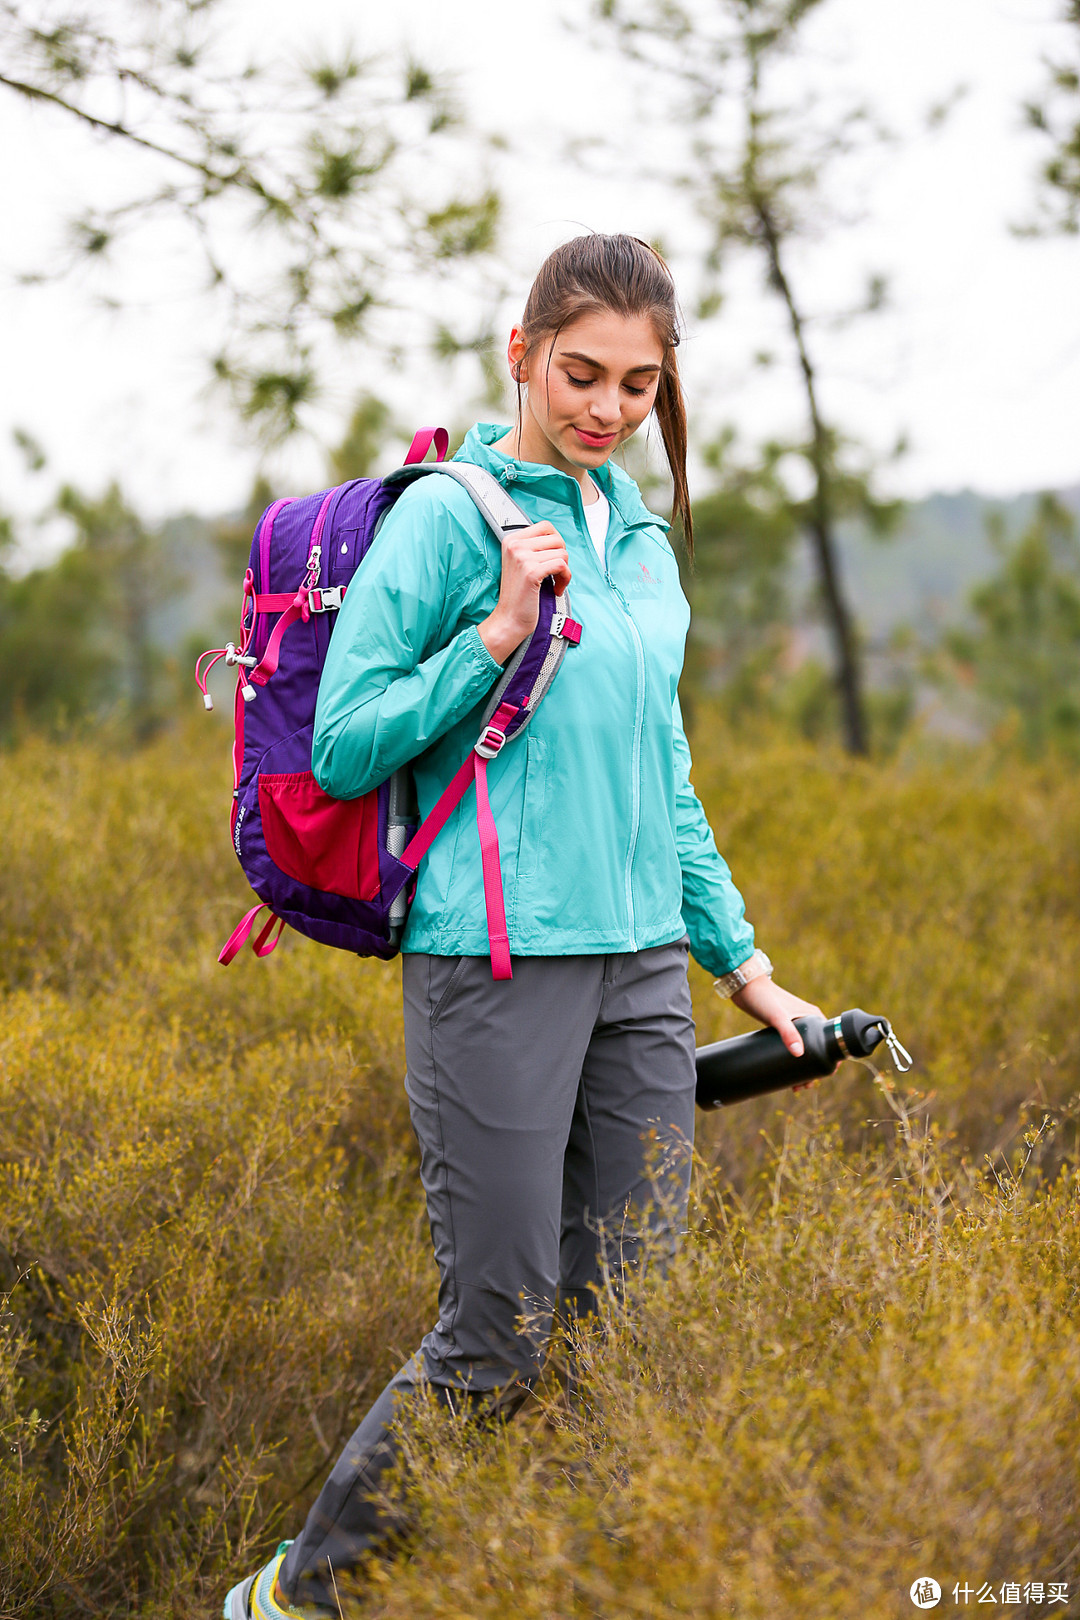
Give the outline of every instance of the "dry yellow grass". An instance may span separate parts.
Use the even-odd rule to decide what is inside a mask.
[[[553,1381],[531,1416],[482,1446],[425,1421],[412,1503],[423,1541],[376,1571],[360,1612],[387,1617],[770,1615],[792,1611],[822,1619],[913,1613],[906,1588],[921,1573],[962,1581],[1063,1580],[1080,1593],[1076,1109],[1080,1064],[1075,995],[1080,959],[1080,805],[1068,770],[984,753],[909,756],[867,766],[775,738],[750,749],[699,724],[698,785],[783,981],[835,1010],[853,1003],[888,1014],[920,1061],[906,1128],[862,1069],[803,1094],[744,1105],[703,1122],[694,1229],[669,1280],[608,1311],[605,1336],[584,1344],[585,1397],[570,1411]],[[28,743],[4,760],[0,804],[0,1407],[0,1616],[202,1616],[217,1613],[226,1583],[298,1525],[320,1473],[381,1379],[429,1323],[435,1287],[404,1099],[397,970],[291,940],[263,964],[246,955],[223,973],[214,956],[248,896],[228,842],[225,735],[211,724],[127,757],[101,746]],[[701,1041],[743,1026],[694,973]]]
[[[953,1585],[1065,1580],[1074,1600],[1080,1519],[1080,1348],[1075,1331],[1080,1189],[1072,1174],[1031,1196],[1006,1177],[992,1192],[943,1182],[936,1152],[916,1134],[887,1155],[852,1156],[830,1131],[789,1127],[747,1201],[733,1202],[710,1175],[701,1176],[696,1228],[664,1283],[644,1286],[624,1307],[608,1302],[603,1329],[583,1345],[585,1410],[567,1410],[552,1387],[540,1403],[543,1421],[479,1449],[430,1417],[415,1469],[414,1504],[424,1535],[413,1557],[373,1572],[378,1600],[357,1611],[391,1620],[409,1617],[635,1620],[664,1615],[746,1620],[789,1614],[832,1620],[908,1615],[910,1584],[926,1574],[938,1579],[954,1612]],[[1030,1611],[996,1602],[991,1613]]]

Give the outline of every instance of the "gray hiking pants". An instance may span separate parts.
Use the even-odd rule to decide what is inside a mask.
[[[684,1222],[694,1122],[694,1038],[685,939],[636,953],[514,959],[511,981],[494,982],[488,957],[403,956],[408,1095],[440,1280],[438,1322],[380,1395],[346,1446],[282,1566],[281,1585],[289,1599],[334,1605],[332,1571],[348,1571],[394,1527],[370,1498],[397,1453],[391,1427],[396,1404],[423,1384],[455,1410],[467,1405],[481,1417],[507,1416],[521,1404],[539,1373],[557,1298],[568,1315],[586,1310],[605,1274],[615,1282],[637,1260],[643,1223],[651,1231],[650,1254],[670,1251]],[[645,1164],[654,1131],[663,1170]]]

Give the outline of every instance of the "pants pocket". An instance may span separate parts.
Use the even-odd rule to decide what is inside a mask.
[[[454,958],[450,957],[430,956],[429,961],[429,988],[430,1022],[434,1025],[451,1001],[464,976],[470,958],[463,956]]]

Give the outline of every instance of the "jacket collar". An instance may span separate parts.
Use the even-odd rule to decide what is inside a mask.
[[[470,430],[455,457],[483,467],[506,485],[518,481],[542,494],[569,504],[574,478],[551,466],[518,460],[492,448],[493,444],[510,430],[507,425],[478,423]],[[636,483],[623,470],[609,461],[596,471],[596,479],[626,528],[648,525],[667,530],[670,524],[644,506]]]

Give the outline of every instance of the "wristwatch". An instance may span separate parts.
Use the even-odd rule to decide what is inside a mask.
[[[773,966],[767,955],[761,949],[756,949],[751,957],[731,971],[714,980],[714,987],[722,997],[729,998],[742,989],[752,980],[761,976],[772,977]]]

